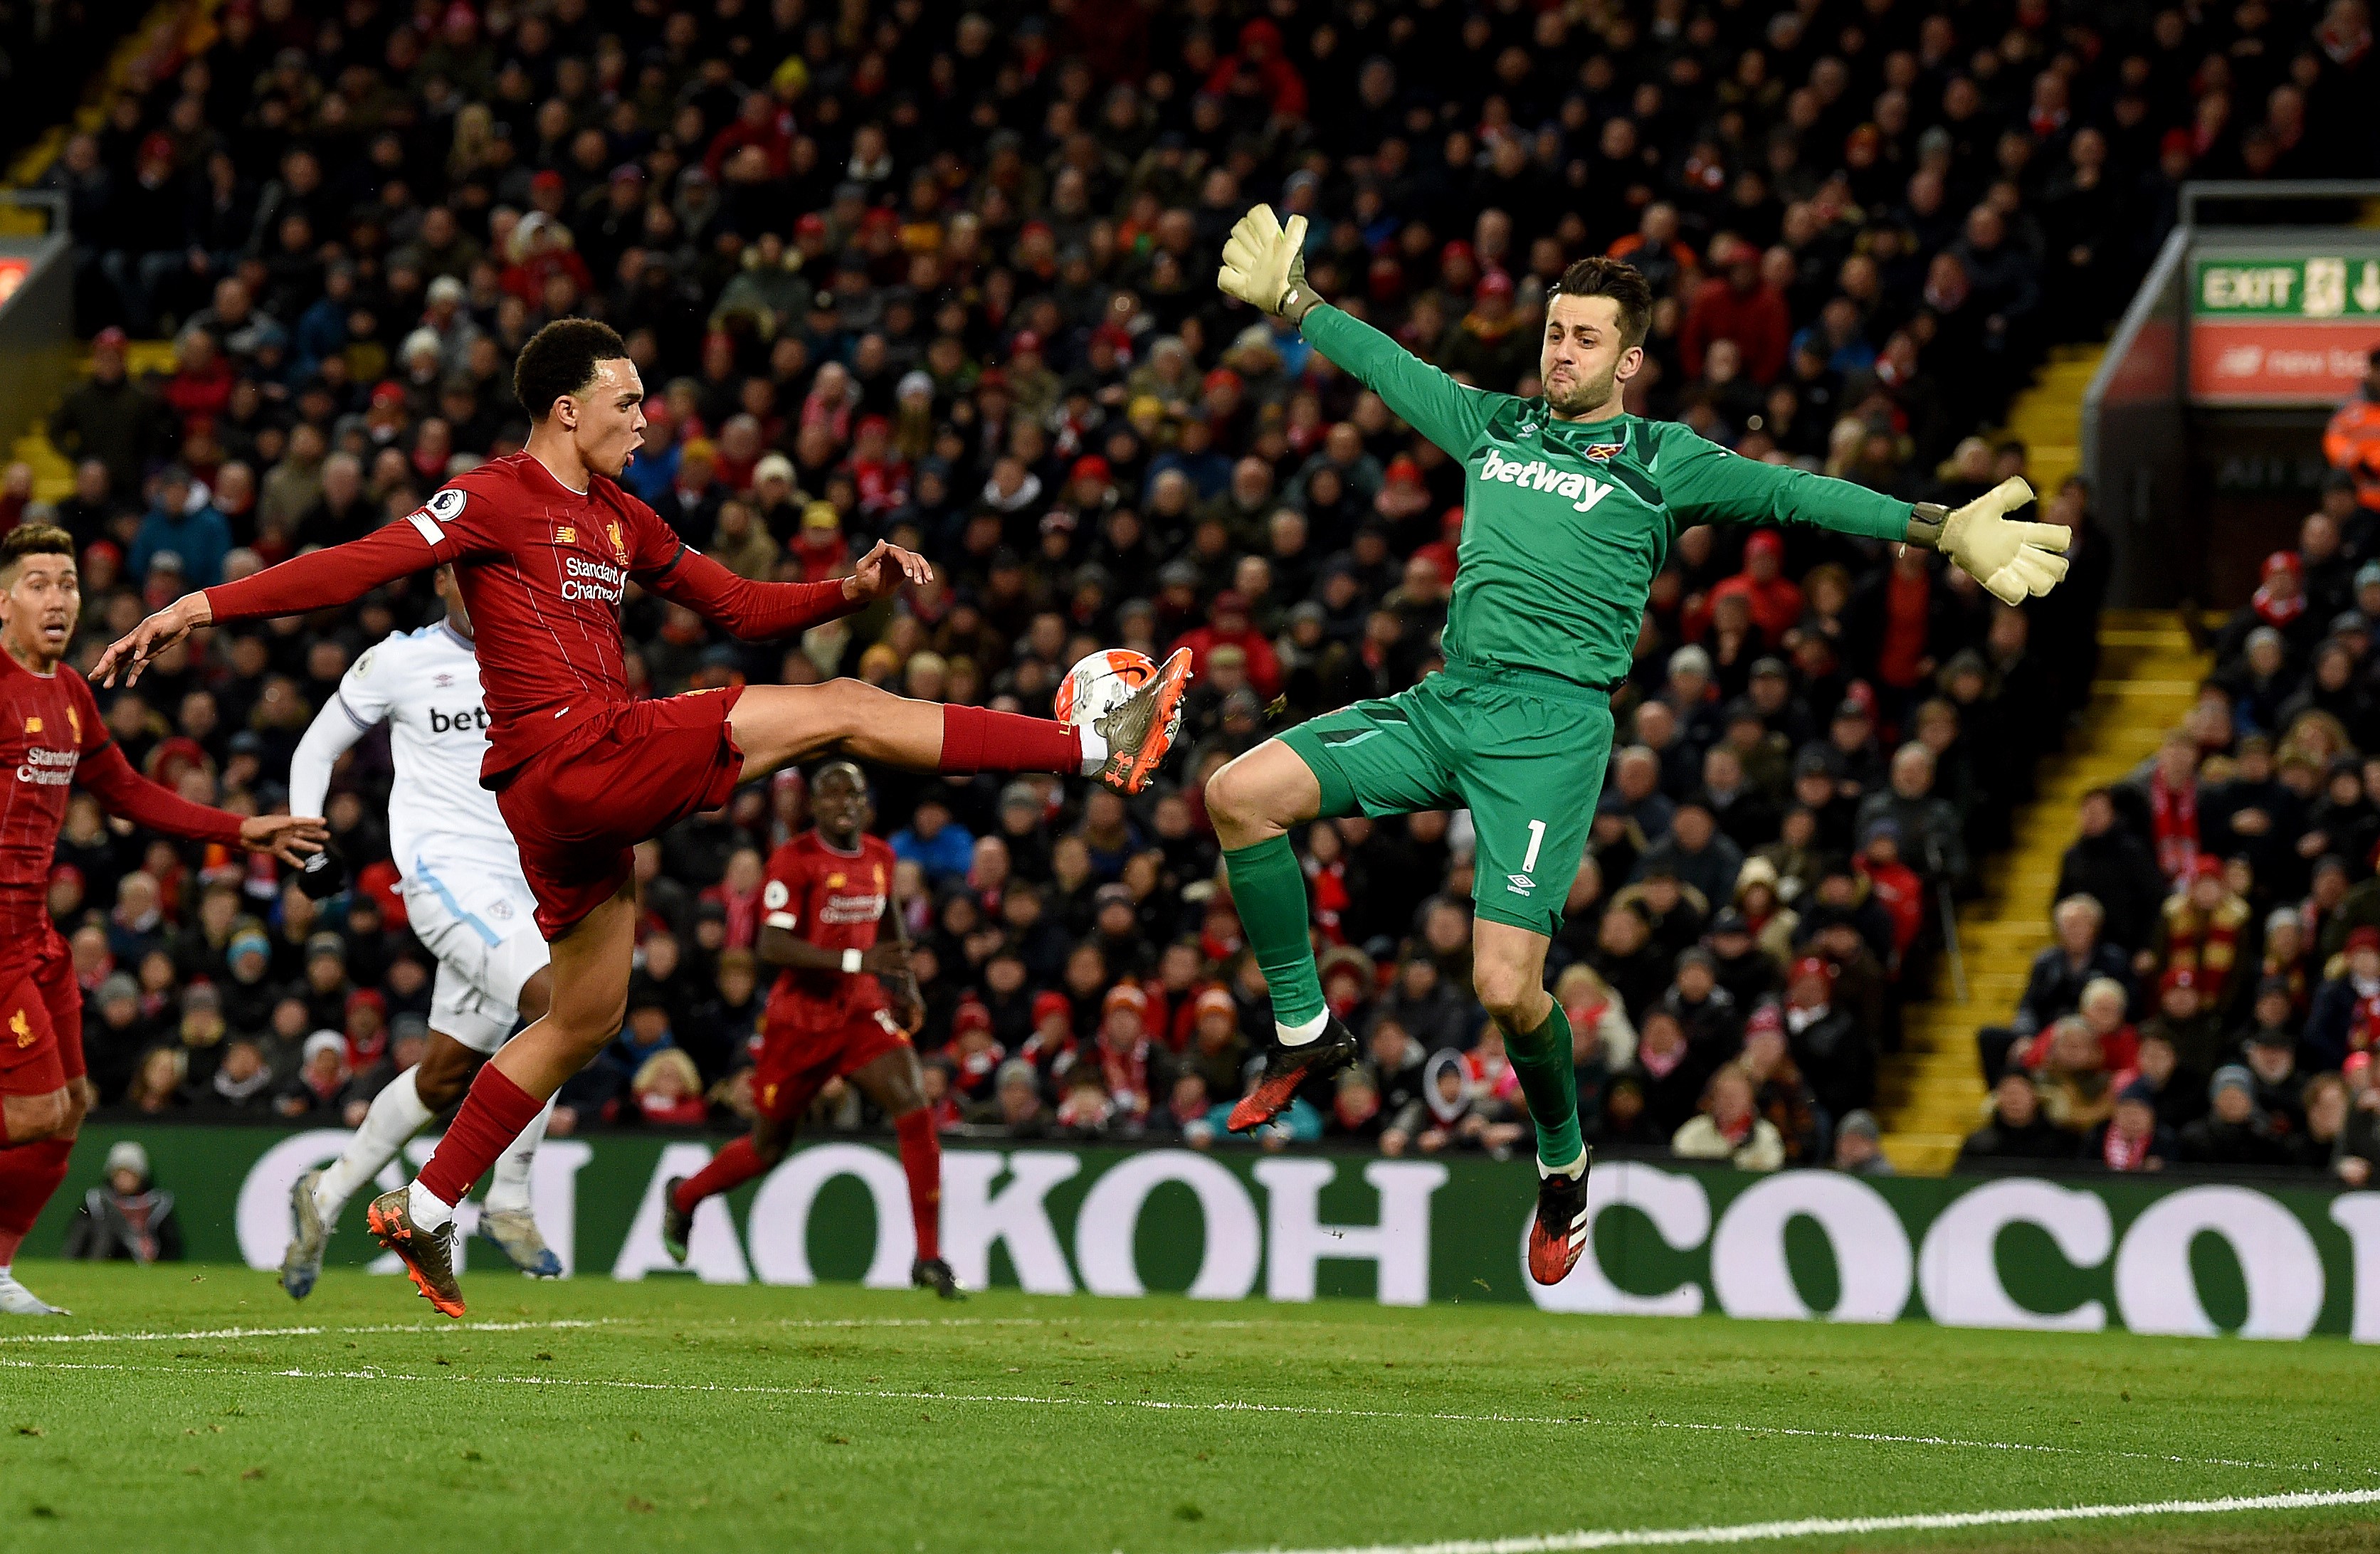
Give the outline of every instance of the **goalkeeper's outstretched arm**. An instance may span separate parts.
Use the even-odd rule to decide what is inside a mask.
[[[1293,323],[1326,358],[1378,394],[1392,411],[1458,461],[1466,457],[1495,412],[1512,397],[1468,387],[1407,351],[1383,333],[1323,302],[1305,281],[1303,252],[1306,225],[1304,216],[1293,216],[1283,228],[1269,206],[1257,205],[1236,224],[1224,247],[1219,289]]]
[[[2048,590],[2066,575],[2069,531],[2058,525],[2010,521],[2004,515],[2031,502],[2034,494],[2023,480],[2013,478],[1953,511],[1932,504],[1911,505],[1849,481],[1741,457],[1674,425],[1666,429],[1658,477],[1673,513],[1683,522],[1803,523],[1864,538],[1904,542],[1939,552],[1978,579],[1989,592],[2012,606]]]
[[[1842,480],[1738,457],[1679,427],[1670,427],[1656,471],[1671,510],[1685,521],[1802,522],[1863,537],[1911,543],[1939,551],[2011,606],[2047,591],[2066,575],[2069,532],[2059,526],[2010,521],[2004,515],[2034,500],[2026,482],[2014,478],[1956,510],[1904,504]],[[1385,334],[1320,301],[1305,277],[1303,249],[1307,223],[1294,215],[1284,228],[1269,205],[1257,205],[1236,223],[1223,249],[1218,287],[1273,316],[1289,320],[1330,359],[1378,393],[1390,409],[1458,460],[1465,458],[1508,396],[1470,389],[1402,349]]]

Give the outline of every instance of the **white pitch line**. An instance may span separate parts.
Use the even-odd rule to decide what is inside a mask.
[[[0,1333],[0,1343],[42,1343],[147,1342],[353,1335],[433,1334],[576,1329],[619,1325],[621,1318],[601,1318],[430,1325],[400,1324],[336,1327],[301,1326],[269,1328],[227,1328],[169,1332]]]
[[[731,1318],[687,1322],[662,1316],[534,1321],[232,1328],[162,1332],[0,1333],[0,1344],[193,1342],[238,1339],[555,1330],[630,1326],[666,1327],[680,1332],[747,1332],[757,1329],[829,1329],[1016,1328],[1119,1326],[1237,1329],[1256,1325],[1245,1321],[1144,1318],[1126,1321],[1028,1317],[987,1317]]]
[[[1963,1529],[2055,1523],[2315,1509],[2380,1503],[2380,1489],[2284,1492],[2262,1496],[1847,1518],[1820,1518],[1672,1529],[1585,1530],[1542,1536],[1289,1551],[1276,1546],[1262,1554],[1558,1554],[1561,1551],[1759,1543],[1819,1536]]]
[[[1943,1437],[1646,1419],[1376,1410],[1227,1400],[1215,1402],[1002,1394],[804,1386],[653,1381],[533,1375],[492,1375],[463,1371],[444,1377],[387,1371],[374,1366],[334,1370],[184,1366],[174,1366],[0,1358],[0,1368],[107,1371],[145,1375],[261,1377],[300,1379],[411,1382],[470,1381],[485,1384],[703,1394],[1013,1406],[1118,1408],[1163,1413],[1259,1414],[1365,1420],[1567,1427],[1661,1429],[1750,1436],[1779,1436],[1876,1444],[2048,1454],[2275,1472],[2374,1472],[2314,1463],[2292,1463]]]

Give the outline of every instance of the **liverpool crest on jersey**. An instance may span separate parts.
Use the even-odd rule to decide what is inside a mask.
[[[629,559],[620,525],[615,521],[606,525],[606,536],[619,564],[625,566]]]

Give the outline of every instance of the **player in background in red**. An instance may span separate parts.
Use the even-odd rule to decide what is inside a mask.
[[[110,736],[87,682],[57,668],[73,637],[80,603],[73,540],[64,529],[36,523],[13,528],[0,542],[0,1315],[62,1315],[24,1289],[11,1272],[17,1248],[64,1177],[79,1124],[95,1096],[87,1075],[81,1039],[81,1000],[67,948],[48,915],[47,888],[70,790],[78,782],[112,813],[166,834],[270,852],[295,865],[319,849],[328,832],[320,819],[247,818],[191,803],[138,774]]]
[[[752,583],[686,546],[655,513],[615,483],[644,439],[644,386],[617,334],[596,321],[565,318],[545,325],[519,352],[514,387],[533,425],[526,448],[456,478],[416,512],[365,537],[187,597],[151,616],[105,650],[92,674],[113,685],[200,626],[334,608],[399,577],[450,563],[474,623],[491,736],[481,775],[515,836],[552,954],[553,1005],[479,1071],[461,1110],[415,1183],[373,1200],[366,1220],[439,1311],[458,1317],[465,1308],[451,1258],[452,1208],[561,1086],[607,1044],[623,1022],[637,924],[632,847],[686,817],[723,806],[740,781],[830,752],[920,772],[1039,771],[1089,775],[1128,793],[1141,790],[1172,746],[1190,666],[1185,652],[1107,714],[1081,727],[981,708],[905,699],[850,678],[809,686],[757,685],[638,701],[626,685],[620,607],[631,581],[755,641],[790,637],[931,576],[921,557],[880,541],[845,578],[814,583]]]
[[[855,764],[838,759],[820,768],[810,782],[815,827],[778,847],[768,864],[757,953],[764,963],[783,967],[765,1009],[751,1090],[759,1117],[749,1135],[727,1145],[698,1174],[668,1183],[662,1230],[663,1246],[683,1264],[696,1208],[703,1200],[760,1175],[783,1159],[810,1103],[832,1078],[845,1077],[893,1122],[911,1200],[917,1247],[911,1282],[953,1300],[964,1297],[939,1249],[941,1148],[924,1097],[919,1064],[908,1036],[924,1014],[891,884],[897,859],[889,844],[864,829],[871,816],[865,778]]]

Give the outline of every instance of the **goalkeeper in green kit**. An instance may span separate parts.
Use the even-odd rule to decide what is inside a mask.
[[[1541,1190],[1526,1260],[1538,1283],[1559,1283],[1585,1250],[1589,1157],[1578,1126],[1571,1026],[1543,986],[1546,953],[1582,856],[1614,741],[1609,696],[1625,679],[1652,583],[1681,529],[1707,522],[1795,523],[1940,551],[2010,605],[2048,590],[2066,572],[2064,528],[2007,520],[2034,493],[2015,479],[1955,511],[1899,502],[1848,482],[1740,457],[1682,427],[1626,414],[1621,391],[1639,369],[1654,297],[1635,269],[1602,257],[1574,262],[1547,300],[1539,398],[1469,389],[1314,295],[1304,279],[1302,216],[1282,228],[1269,207],[1257,206],[1232,228],[1218,281],[1223,292],[1294,323],[1313,346],[1466,468],[1465,514],[1439,674],[1394,697],[1360,702],[1298,725],[1220,769],[1205,790],[1245,932],[1269,985],[1280,1043],[1230,1119],[1234,1130],[1268,1122],[1305,1082],[1344,1066],[1357,1052],[1356,1038],[1328,1013],[1311,951],[1305,879],[1286,832],[1315,818],[1468,807],[1475,831],[1474,965],[1476,997],[1500,1028],[1536,1127]]]

